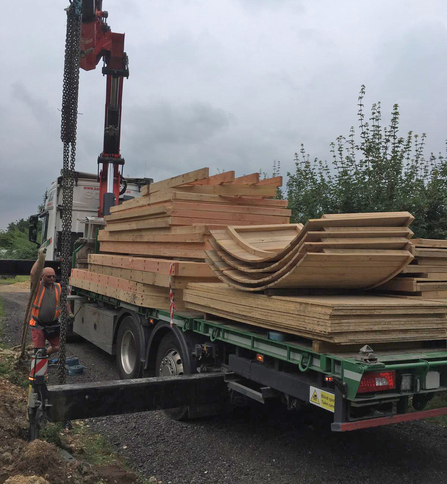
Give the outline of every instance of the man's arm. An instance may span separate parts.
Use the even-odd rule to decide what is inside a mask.
[[[31,269],[30,274],[31,278],[35,278],[34,277],[36,273],[38,264],[38,260],[36,260]]]
[[[46,248],[40,248],[38,252],[38,258],[33,265],[30,272],[31,280],[33,280],[36,274],[40,264],[39,265],[42,254],[45,254],[46,252]],[[44,260],[42,263],[42,268],[44,264]]]

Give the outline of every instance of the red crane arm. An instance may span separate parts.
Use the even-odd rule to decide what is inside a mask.
[[[108,13],[102,10],[102,0],[83,0],[82,9],[82,28],[80,46],[80,67],[88,71],[94,69],[102,58],[104,62],[102,72],[107,78],[103,151],[98,158],[98,164],[102,165],[99,173],[100,189],[100,203],[98,215],[102,216],[110,213],[110,207],[116,204],[119,198],[121,176],[119,167],[124,165],[124,160],[121,156],[120,151],[121,120],[122,104],[123,78],[129,76],[128,59],[124,49],[124,34],[113,33],[107,23]]]

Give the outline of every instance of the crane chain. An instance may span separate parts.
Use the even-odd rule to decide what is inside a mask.
[[[59,355],[58,374],[59,384],[64,384],[66,377],[65,361],[66,357],[66,337],[69,314],[67,306],[68,287],[71,268],[72,235],[72,219],[73,193],[75,177],[76,142],[79,81],[79,67],[80,41],[82,22],[81,12],[82,0],[70,0],[70,4],[67,8],[67,22],[64,67],[61,124],[61,138],[63,145],[62,192],[63,196],[62,207],[61,280],[61,298],[60,302],[61,310],[60,345]]]

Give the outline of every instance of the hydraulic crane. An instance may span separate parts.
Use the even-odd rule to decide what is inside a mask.
[[[129,74],[127,54],[123,51],[125,34],[113,33],[107,23],[108,12],[102,10],[102,0],[82,0],[82,26],[80,44],[80,58],[79,67],[87,71],[95,69],[101,58],[104,63],[102,72],[106,77],[106,94],[103,150],[98,159],[98,172],[100,184],[100,202],[98,216],[101,217],[110,213],[110,207],[114,206],[119,197],[120,185],[122,177],[122,168],[125,161],[121,156],[120,151],[121,118],[122,108],[123,81],[124,77],[128,78]]]

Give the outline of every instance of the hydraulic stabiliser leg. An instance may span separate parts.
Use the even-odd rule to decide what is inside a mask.
[[[29,378],[28,411],[28,418],[30,426],[29,439],[31,442],[39,437],[39,432],[45,416],[45,411],[47,404],[47,397],[46,399],[47,389],[46,385],[48,366],[48,355],[46,349],[42,348],[43,349],[37,349],[31,362],[31,366]]]

